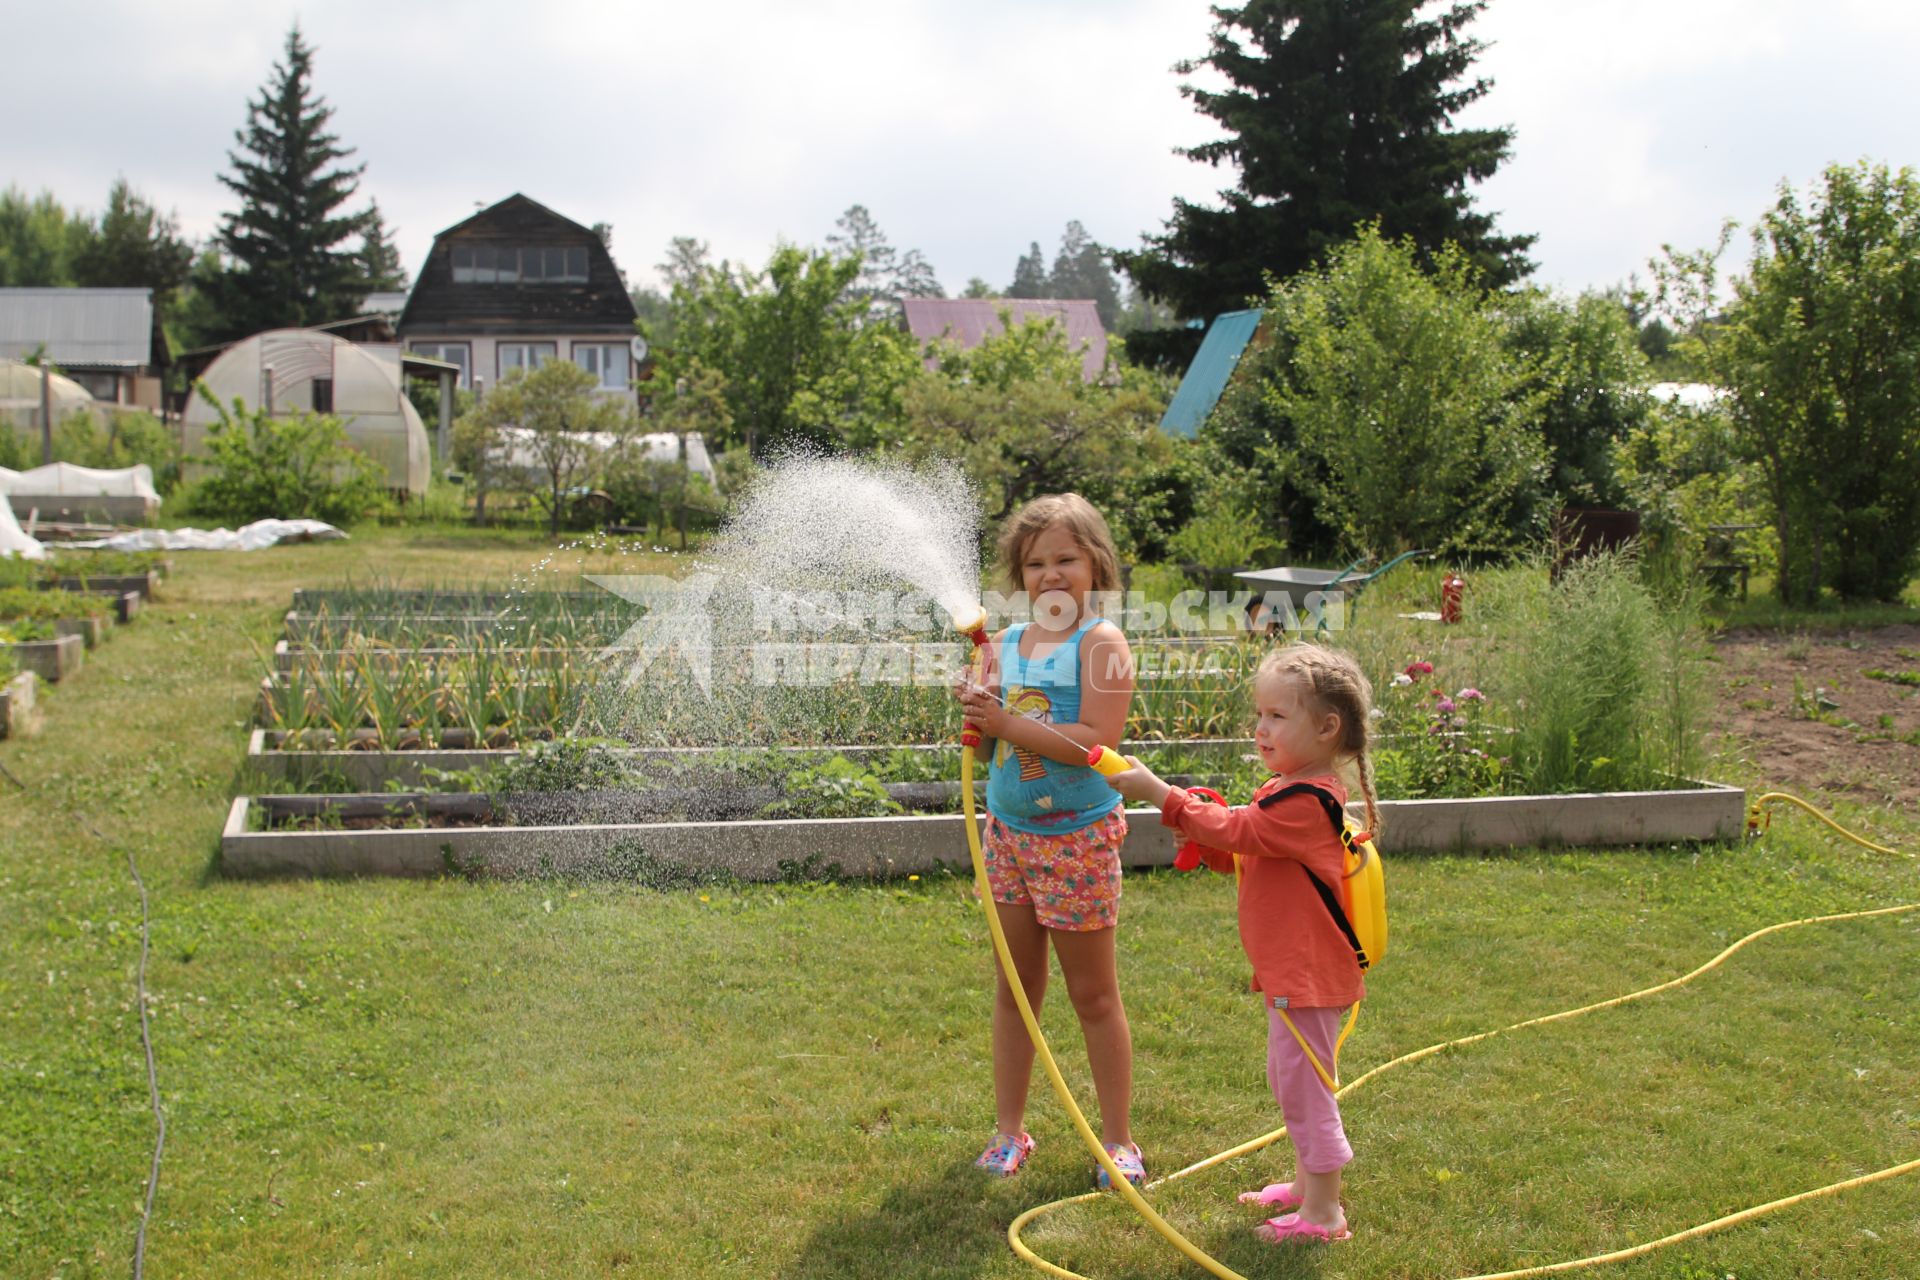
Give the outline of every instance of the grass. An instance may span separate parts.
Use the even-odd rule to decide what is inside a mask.
[[[1816,607],[1784,605],[1775,593],[1772,578],[1763,575],[1753,578],[1747,600],[1728,597],[1712,601],[1708,613],[1714,625],[1726,628],[1832,631],[1906,624],[1920,624],[1920,579],[1909,585],[1898,602],[1842,603],[1829,596]]]
[[[545,552],[537,537],[419,540],[374,529],[343,545],[181,557],[163,597],[73,682],[50,693],[43,736],[0,746],[0,760],[33,791],[0,793],[0,1276],[124,1276],[153,1138],[132,988],[140,908],[124,859],[131,848],[153,895],[150,998],[169,1137],[148,1248],[149,1275],[1012,1277],[1034,1274],[1006,1249],[1005,1224],[1025,1207],[1084,1189],[1090,1165],[1041,1080],[1034,1090],[1035,1163],[1011,1184],[981,1184],[967,1167],[990,1128],[988,939],[964,879],[655,892],[624,886],[446,880],[232,883],[209,873],[264,648],[291,590],[368,571],[423,581],[506,577]],[[1377,1080],[1345,1107],[1358,1152],[1348,1191],[1359,1238],[1337,1252],[1276,1256],[1252,1242],[1232,1193],[1285,1172],[1273,1153],[1170,1185],[1154,1201],[1202,1245],[1249,1275],[1352,1277],[1461,1274],[1593,1253],[1920,1155],[1920,1022],[1911,1010],[1920,921],[1910,916],[1801,930],[1760,943],[1692,987],[1633,1006],[1450,1053]],[[1349,1076],[1412,1048],[1668,979],[1763,923],[1920,898],[1920,868],[1846,845],[1810,820],[1783,813],[1764,842],[1733,848],[1539,852],[1393,862],[1394,946],[1342,1065]],[[1135,1129],[1160,1172],[1267,1131],[1279,1122],[1260,1078],[1265,1027],[1247,996],[1225,881],[1163,873],[1129,878],[1120,962],[1138,1052]],[[1920,1189],[1911,1177],[1825,1201],[1600,1274],[1640,1278],[1904,1275],[1920,1239]],[[1193,1274],[1119,1205],[1096,1204],[1044,1218],[1026,1239],[1051,1260],[1103,1278]],[[1070,1010],[1058,985],[1042,1016],[1082,1104],[1093,1096]],[[1840,818],[1908,850],[1920,845],[1913,816],[1842,806]]]

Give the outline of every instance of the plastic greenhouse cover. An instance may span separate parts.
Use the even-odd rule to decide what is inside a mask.
[[[49,555],[42,543],[23,532],[9,504],[0,500],[0,559],[18,555],[24,559],[44,559]]]
[[[165,529],[141,529],[96,540],[78,541],[64,544],[72,547],[131,551],[146,550],[258,550],[283,542],[343,539],[348,535],[336,527],[321,521],[306,519],[285,520],[265,519],[245,525],[236,531],[223,528],[209,531],[193,528]]]
[[[0,467],[0,493],[24,496],[53,496],[76,497],[119,496],[143,498],[158,503],[161,497],[155,488],[151,469],[146,463],[120,469],[96,469],[65,462],[56,462],[24,471],[14,471]]]

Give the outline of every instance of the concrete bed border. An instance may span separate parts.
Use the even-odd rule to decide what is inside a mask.
[[[591,868],[619,844],[632,843],[660,862],[692,867],[721,866],[749,879],[775,879],[785,864],[836,864],[848,875],[882,877],[922,872],[967,861],[962,815],[927,815],[850,819],[777,819],[570,826],[259,832],[247,830],[253,797],[235,798],[221,838],[221,868],[227,876],[431,876],[451,871],[508,876]],[[1745,791],[1739,788],[1704,782],[1688,790],[1381,802],[1385,855],[1551,845],[1598,846],[1732,840],[1744,829]],[[1177,849],[1153,809],[1128,810],[1127,864],[1137,868],[1169,865]]]
[[[42,713],[36,699],[38,677],[31,671],[23,671],[10,678],[0,682],[0,739],[15,739],[33,736],[42,726]]]
[[[85,643],[80,634],[69,634],[42,641],[26,641],[0,646],[0,652],[11,653],[16,665],[23,670],[33,672],[48,683],[55,683],[81,669],[84,663]]]

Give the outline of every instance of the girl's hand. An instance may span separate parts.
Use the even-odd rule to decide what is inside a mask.
[[[986,737],[1001,738],[1008,714],[1004,706],[991,690],[967,680],[956,681],[955,695],[962,705],[966,725]]]
[[[1147,803],[1159,808],[1172,788],[1136,757],[1128,755],[1129,768],[1119,773],[1107,776],[1106,780],[1110,786],[1128,800]]]

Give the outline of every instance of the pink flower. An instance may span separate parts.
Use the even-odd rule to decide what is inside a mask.
[[[1443,697],[1437,704],[1436,711],[1442,715],[1449,715],[1457,710],[1457,703],[1452,699]]]
[[[1460,701],[1484,701],[1487,697],[1477,688],[1469,687],[1461,690],[1454,696]]]

